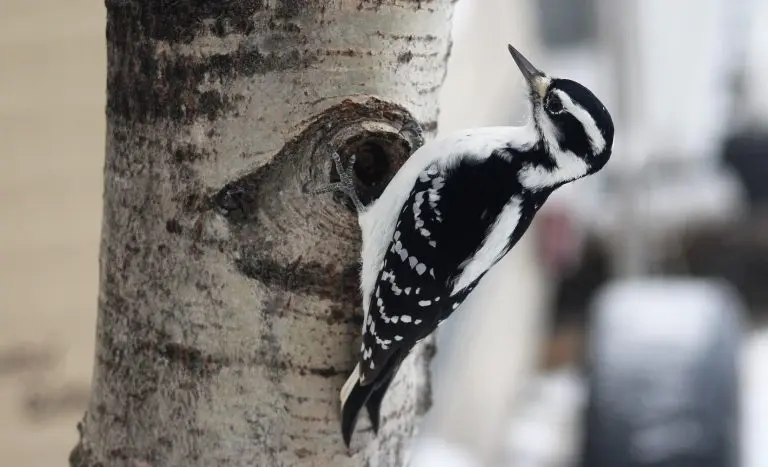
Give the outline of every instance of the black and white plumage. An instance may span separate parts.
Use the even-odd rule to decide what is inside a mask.
[[[491,127],[462,131],[428,143],[417,150],[401,168],[378,199],[367,207],[361,205],[349,183],[334,186],[350,195],[358,208],[363,241],[361,283],[364,313],[363,338],[358,364],[341,391],[343,437],[348,446],[361,407],[366,406],[374,428],[378,429],[380,405],[391,380],[414,345],[428,335],[457,309],[486,273],[510,250],[526,231],[537,211],[556,187],[599,171],[609,159],[613,140],[613,122],[603,104],[588,90],[576,82],[549,77],[535,68],[510,45],[510,51],[528,84],[532,120],[524,127]],[[352,166],[343,171],[336,155],[337,168],[348,176]]]

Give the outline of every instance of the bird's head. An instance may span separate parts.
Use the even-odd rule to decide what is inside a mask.
[[[572,80],[551,77],[533,66],[519,51],[509,44],[508,49],[528,84],[533,123],[554,165],[548,177],[555,186],[596,172],[602,168],[610,158],[614,134],[614,128],[611,116],[602,103],[589,89]],[[557,176],[563,180],[557,181]],[[545,185],[545,181],[538,183]]]

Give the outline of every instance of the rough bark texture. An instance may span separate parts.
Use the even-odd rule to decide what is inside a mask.
[[[453,0],[229,0],[108,0],[108,122],[96,359],[90,405],[79,428],[81,439],[69,458],[72,466],[198,466],[402,465],[418,414],[424,411],[424,351],[405,363],[384,405],[382,428],[376,439],[362,420],[350,454],[343,446],[338,423],[338,391],[354,365],[362,313],[358,287],[359,230],[354,215],[334,196],[307,196],[302,189],[334,178],[327,148],[336,147],[344,159],[357,153],[356,180],[365,200],[375,197],[419,142],[413,134],[399,132],[403,124],[414,117],[429,133],[436,128],[437,94],[445,72]]]

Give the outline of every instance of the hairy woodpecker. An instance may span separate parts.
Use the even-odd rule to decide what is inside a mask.
[[[362,255],[361,286],[364,316],[362,343],[358,363],[341,390],[342,434],[348,447],[359,412],[366,405],[374,430],[378,431],[380,406],[390,383],[402,362],[416,343],[428,336],[457,309],[482,278],[521,238],[537,211],[556,188],[600,170],[610,158],[614,132],[612,119],[605,107],[587,88],[571,80],[551,77],[537,69],[510,44],[509,50],[528,85],[531,120],[523,127],[488,127],[461,131],[427,143],[411,155],[375,202],[365,207],[359,200],[352,183],[353,158],[345,168],[336,152],[332,155],[341,181],[314,192],[341,191],[349,195],[357,208],[362,235]]]

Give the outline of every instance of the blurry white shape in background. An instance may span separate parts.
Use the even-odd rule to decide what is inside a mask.
[[[419,438],[412,447],[410,461],[408,465],[411,467],[483,467],[477,457],[465,448],[437,437],[428,436]]]
[[[647,135],[642,135],[647,141],[651,156],[662,153],[700,158],[712,157],[718,149],[728,125],[724,120],[730,97],[730,69],[725,55],[728,38],[727,22],[730,0],[632,0],[636,2],[638,36],[637,53],[641,65],[635,69],[641,74],[642,85],[641,92],[632,102],[639,107]]]
[[[743,429],[742,437],[743,453],[743,467],[768,467],[768,445],[765,440],[768,435],[768,331],[763,329],[754,333],[746,344],[743,353],[742,381],[743,393],[742,405]]]
[[[573,465],[579,449],[580,413],[585,401],[584,383],[579,372],[572,368],[564,368],[559,370],[538,375],[531,381],[525,398],[521,402],[525,404],[514,416],[507,436],[507,457],[503,465],[507,467],[563,467]]]
[[[648,246],[644,254],[650,255],[664,251],[655,247],[685,230],[699,226],[730,222],[739,219],[746,211],[746,200],[743,187],[733,173],[713,159],[698,160],[685,157],[668,157],[649,161],[635,174],[637,178],[635,212],[638,228],[642,228]],[[622,178],[613,173],[605,173],[598,182],[579,192],[577,197],[569,196],[569,187],[565,187],[561,196],[555,199],[570,206],[575,217],[594,234],[607,240],[614,240],[621,232],[622,212],[623,206],[622,201],[617,195],[622,188]],[[648,260],[652,262],[654,258],[649,255]]]
[[[768,130],[768,0],[749,0],[749,5],[751,9],[748,16],[749,20],[747,27],[747,37],[744,68],[744,97],[740,107],[735,111],[742,112],[748,125],[758,126]]]

